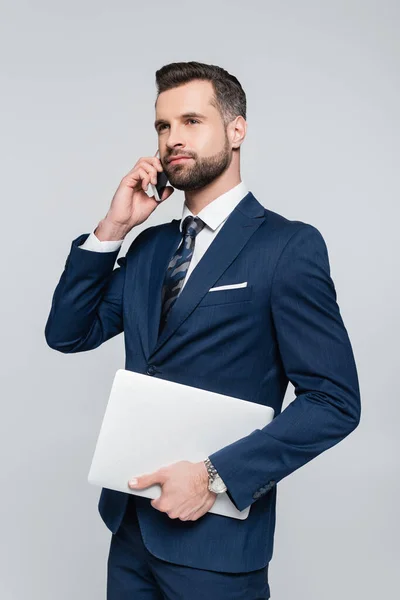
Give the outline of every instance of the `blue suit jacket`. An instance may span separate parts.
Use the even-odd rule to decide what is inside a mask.
[[[227,485],[231,499],[239,510],[251,506],[248,519],[239,520],[208,513],[196,521],[181,521],[153,508],[147,498],[135,496],[139,522],[145,545],[152,554],[166,561],[214,571],[245,572],[264,567],[272,558],[275,523],[276,483],[347,436],[358,425],[360,417],[360,397],[357,373],[350,341],[339,311],[325,243],[319,231],[310,224],[291,220],[264,208],[250,191],[235,208],[193,272],[171,310],[166,327],[158,339],[162,286],[167,265],[180,241],[179,220],[147,228],[138,235],[114,270],[118,252],[100,253],[78,248],[90,234],[81,235],[73,241],[63,272],[54,293],[45,333],[47,345],[65,354],[91,350],[124,330],[127,369],[271,406],[276,412],[272,422],[210,455],[211,460]],[[124,515],[129,494],[103,488],[99,502],[99,511],[108,528],[115,534]],[[285,410],[280,411],[289,380],[293,384],[296,397]],[[208,292],[209,288],[247,281],[249,286],[230,290]]]

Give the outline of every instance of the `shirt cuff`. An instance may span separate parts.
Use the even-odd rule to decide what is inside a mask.
[[[83,244],[79,246],[80,248],[91,251],[102,252],[106,252],[115,251],[119,249],[122,245],[124,240],[100,241],[96,236],[93,230]]]

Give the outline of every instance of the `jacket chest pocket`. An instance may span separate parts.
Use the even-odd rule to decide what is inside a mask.
[[[252,299],[252,286],[241,287],[243,288],[208,291],[202,300],[198,305],[197,308],[203,308],[201,307],[223,304],[237,303],[249,301]]]

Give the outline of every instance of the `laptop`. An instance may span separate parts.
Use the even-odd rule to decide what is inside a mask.
[[[88,483],[122,492],[154,499],[159,497],[163,489],[160,483],[141,490],[134,490],[128,487],[128,481],[134,476],[153,472],[164,466],[183,460],[199,462],[214,452],[268,424],[274,418],[274,408],[260,404],[124,369],[118,369],[115,375],[96,445],[88,477]],[[250,506],[239,512],[226,493],[217,494],[216,500],[209,512],[237,519],[246,519],[250,510]]]

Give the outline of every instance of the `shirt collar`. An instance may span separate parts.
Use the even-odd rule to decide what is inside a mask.
[[[236,206],[244,197],[248,192],[247,185],[243,182],[240,183],[215,199],[202,209],[197,216],[202,219],[207,226],[213,230],[217,229],[221,224],[229,215]],[[184,220],[188,215],[195,216],[190,210],[184,202],[182,216],[180,223],[180,231],[182,231],[182,224]]]

